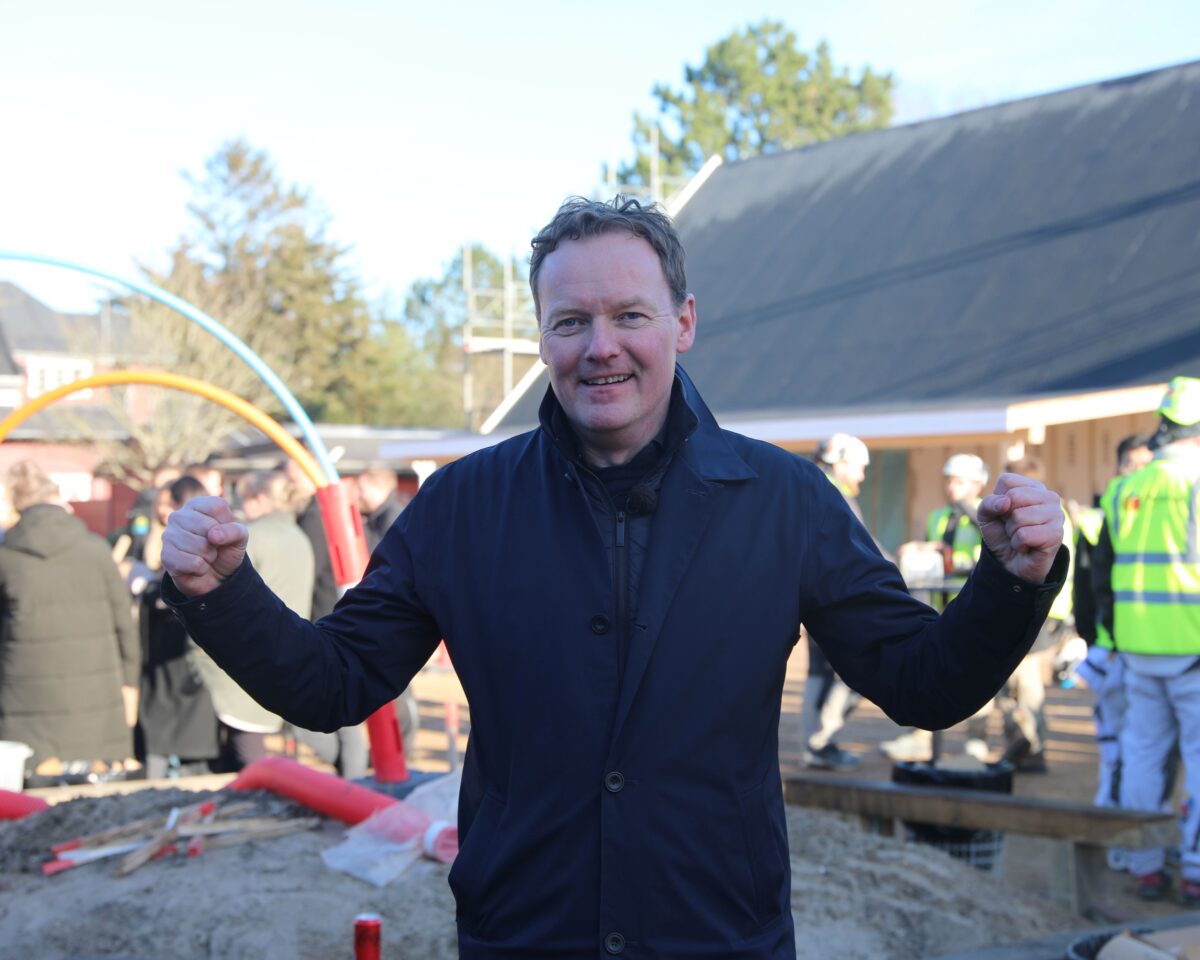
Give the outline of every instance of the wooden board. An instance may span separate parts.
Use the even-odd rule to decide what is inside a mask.
[[[900,820],[960,828],[1006,832],[1055,838],[1094,846],[1141,848],[1169,846],[1179,842],[1178,822],[1173,814],[1140,812],[1092,806],[1052,800],[950,788],[913,786],[835,776],[802,774],[784,781],[785,802],[797,805],[841,812],[884,822]]]

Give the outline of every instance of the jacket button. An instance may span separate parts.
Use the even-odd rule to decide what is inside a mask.
[[[622,773],[618,771],[611,771],[605,777],[605,788],[611,793],[618,793],[623,789],[624,783],[624,778]]]
[[[590,625],[592,632],[598,635],[602,635],[608,632],[610,628],[610,619],[600,613],[591,618]]]
[[[611,955],[618,955],[622,953],[625,947],[625,939],[620,933],[614,932],[605,937],[604,945],[606,952]]]

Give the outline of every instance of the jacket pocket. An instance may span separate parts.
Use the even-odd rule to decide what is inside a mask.
[[[788,895],[787,862],[772,819],[773,815],[766,802],[764,783],[760,784],[738,797],[739,810],[754,887],[754,901],[757,920],[763,926],[780,916]]]
[[[469,930],[476,930],[486,918],[485,906],[494,865],[498,830],[506,805],[504,801],[489,792],[484,795],[468,833],[448,876],[448,882],[455,897],[457,918]]]

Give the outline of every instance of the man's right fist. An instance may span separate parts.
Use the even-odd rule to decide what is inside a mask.
[[[244,525],[235,522],[227,501],[217,497],[198,497],[190,500],[181,508],[170,515],[163,536],[162,563],[181,593],[193,597],[210,592],[237,570],[245,556],[249,533]]]

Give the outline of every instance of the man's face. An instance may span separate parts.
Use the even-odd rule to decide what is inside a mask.
[[[241,503],[242,509],[247,519],[252,521],[260,518],[271,511],[271,506],[267,500],[260,495],[253,495],[249,496],[241,495],[239,498]]]
[[[675,306],[658,256],[647,241],[623,231],[564,243],[545,258],[538,279],[540,314],[540,357],[548,365],[553,391],[579,438],[588,461],[601,465],[625,463],[653,438],[665,420],[670,398],[676,355],[689,349],[694,341],[696,318],[694,298],[689,295],[681,305]]]
[[[360,511],[364,513],[370,513],[380,507],[387,498],[387,491],[381,489],[371,478],[364,476],[356,477],[356,485]]]
[[[835,476],[849,491],[851,495],[856,497],[859,495],[861,486],[865,479],[865,467],[860,464],[853,464],[845,460],[834,462],[832,469]]]
[[[295,460],[289,459],[285,462],[285,474],[299,497],[310,497],[315,493],[316,487],[312,480],[304,470],[299,467]]]
[[[224,490],[223,477],[220,471],[214,468],[204,468],[194,472],[194,476],[203,485],[210,496],[220,497],[224,496]]]
[[[979,498],[982,491],[982,484],[977,481],[958,476],[951,476],[946,478],[946,491],[948,502],[953,503],[970,503]]]

